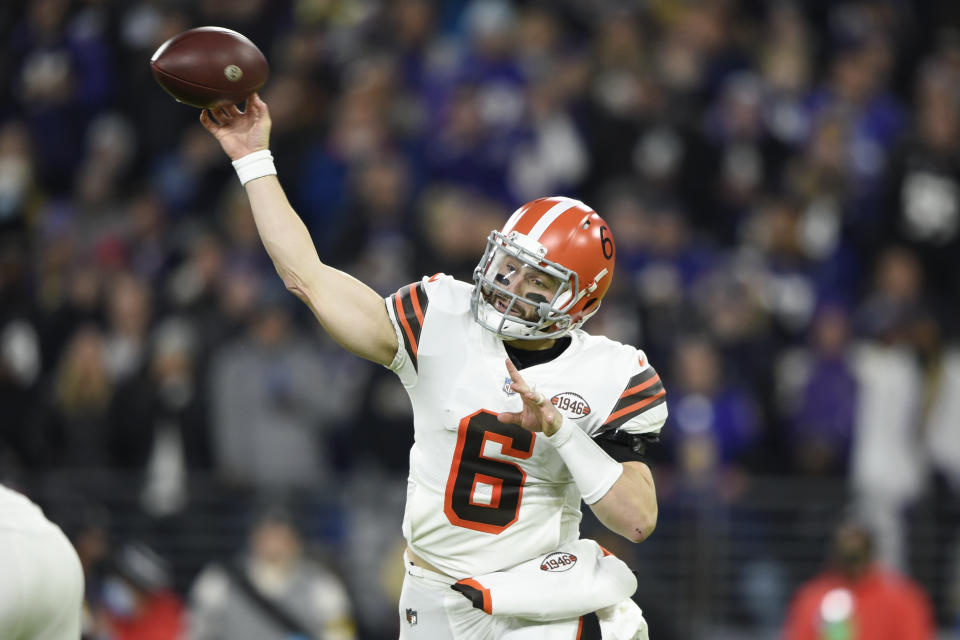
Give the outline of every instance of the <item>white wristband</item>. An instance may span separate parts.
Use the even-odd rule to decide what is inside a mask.
[[[588,505],[596,502],[606,494],[623,472],[623,466],[611,457],[588,435],[571,421],[564,419],[563,424],[553,435],[547,437],[564,462],[580,492],[582,498]]]
[[[269,175],[278,175],[274,165],[272,153],[267,149],[248,154],[232,162],[242,186],[251,180]]]

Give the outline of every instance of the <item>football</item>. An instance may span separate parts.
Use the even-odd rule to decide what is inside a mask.
[[[154,77],[163,89],[180,102],[199,108],[213,108],[242,102],[251,94],[259,90],[267,80],[269,69],[266,58],[253,42],[238,32],[221,27],[207,26],[185,31],[164,42],[151,57],[150,64]]]

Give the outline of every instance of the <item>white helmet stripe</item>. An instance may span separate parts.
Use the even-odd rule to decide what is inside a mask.
[[[538,241],[542,235],[557,218],[565,212],[578,206],[587,207],[581,201],[570,198],[560,197],[559,202],[549,209],[537,222],[533,227],[528,235],[529,238]]]

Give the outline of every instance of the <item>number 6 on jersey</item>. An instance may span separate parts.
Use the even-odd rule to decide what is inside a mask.
[[[453,525],[497,535],[517,521],[526,474],[520,466],[514,463],[485,456],[484,449],[488,440],[500,443],[501,455],[527,460],[533,453],[535,434],[516,425],[498,422],[495,412],[481,410],[460,420],[456,449],[445,491],[444,513]]]

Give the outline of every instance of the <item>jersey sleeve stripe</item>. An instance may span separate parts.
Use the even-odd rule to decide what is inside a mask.
[[[620,396],[621,399],[626,398],[642,391],[653,385],[659,384],[660,380],[658,374],[654,374],[651,378],[635,386],[626,389]]]
[[[602,426],[603,432],[618,428],[627,421],[644,412],[665,403],[666,391],[659,376],[653,367],[649,366],[630,378],[625,388],[612,408],[610,414]]]
[[[422,290],[422,285],[417,285],[411,284],[409,288],[410,297],[413,303],[413,306],[417,321],[418,329],[418,335],[422,326],[424,317],[419,300],[418,294],[418,290]]]
[[[644,387],[638,391],[634,391],[635,387],[630,389],[633,393],[621,395],[617,402],[611,410],[611,414],[620,410],[641,400],[654,396],[663,392],[664,388],[658,376],[651,379],[650,384],[643,383],[637,387]]]
[[[630,378],[625,388],[627,390],[649,380],[657,375],[657,372],[651,367],[646,367],[644,370]],[[626,394],[626,390],[624,394]]]
[[[404,331],[404,340],[406,348],[412,360],[416,363],[417,351],[417,342],[404,311],[400,295],[395,293],[394,298],[394,302],[396,310],[396,314]]]
[[[422,283],[415,283],[408,286],[402,287],[392,296],[397,319],[401,326],[406,350],[415,367],[418,363],[418,345],[421,334],[426,309],[428,305],[428,298]]]
[[[603,426],[607,428],[615,428],[626,422],[637,415],[664,403],[665,401],[666,389],[661,389],[658,393],[613,412],[607,419]]]

